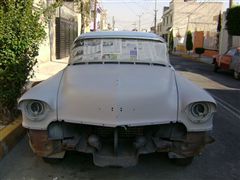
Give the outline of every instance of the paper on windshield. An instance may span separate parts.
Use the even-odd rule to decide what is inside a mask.
[[[117,60],[119,58],[121,51],[121,39],[106,39],[102,40],[102,59],[105,60]]]
[[[90,40],[86,40],[78,46],[73,49],[72,57],[73,61],[89,61],[114,60],[145,61],[161,61],[166,62],[166,44],[154,41],[125,39],[92,39]]]
[[[138,55],[137,44],[137,40],[122,40],[122,51],[121,56],[123,60],[137,60]]]

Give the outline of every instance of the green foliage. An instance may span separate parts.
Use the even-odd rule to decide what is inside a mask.
[[[170,32],[169,41],[169,51],[172,52],[174,47],[173,33],[173,31]]]
[[[186,44],[186,48],[189,52],[190,51],[193,49],[192,34],[191,31],[188,31],[187,33]]]
[[[217,30],[216,39],[216,44],[217,50],[219,48],[220,38],[220,34],[222,27],[222,16],[221,18],[222,14],[221,16],[221,10],[218,17],[218,20]]]
[[[228,31],[229,34],[235,36],[233,35],[238,36],[240,36],[240,6],[235,6],[235,7],[228,9],[226,18],[227,22],[226,23],[226,27]]]
[[[195,53],[199,55],[200,57],[201,55],[202,54],[206,51],[205,50],[204,48],[195,48]]]
[[[81,33],[84,33],[85,27],[86,27],[90,24],[91,18],[91,6],[90,8],[91,4],[91,0],[74,0],[75,6],[76,6],[78,11],[81,15]]]
[[[44,29],[45,25],[43,13],[48,11],[45,9],[39,8],[33,8],[33,0],[16,1],[14,0],[5,0],[0,3],[0,119],[4,117],[6,119],[13,119],[17,104],[17,100],[21,95],[23,88],[26,83],[33,75],[33,67],[37,61],[35,57],[38,55],[39,44],[44,40],[46,34]]]
[[[39,6],[41,7],[45,7],[39,12],[43,12],[41,13],[44,17],[45,22],[48,22],[52,17],[55,13],[56,12],[56,8],[57,8],[63,5],[63,0],[58,0],[55,2],[47,5],[42,2],[42,4],[40,1]]]

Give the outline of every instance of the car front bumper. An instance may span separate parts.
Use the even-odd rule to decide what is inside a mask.
[[[168,152],[171,159],[172,158],[184,158],[196,156],[202,151],[205,145],[213,142],[214,141],[212,137],[208,135],[208,132],[187,132],[185,127],[180,123],[135,127],[118,127],[114,128],[95,126],[83,125],[79,125],[68,123],[62,123],[56,122],[49,125],[48,130],[29,130],[28,132],[30,144],[32,149],[38,156],[45,157],[62,158],[65,151],[70,150],[93,154],[93,158],[95,165],[102,166],[118,166],[125,167],[137,165],[139,155],[143,154],[147,154],[155,152]]]

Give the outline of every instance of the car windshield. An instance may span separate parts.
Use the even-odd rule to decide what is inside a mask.
[[[73,46],[69,63],[73,64],[81,62],[98,61],[130,61],[151,62],[165,64],[165,65],[169,64],[167,49],[166,44],[158,41],[145,40],[127,39],[88,39],[82,40],[75,41]]]

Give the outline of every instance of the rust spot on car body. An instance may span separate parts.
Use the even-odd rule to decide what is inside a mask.
[[[46,130],[29,130],[28,133],[29,138],[29,142],[30,146],[34,153],[36,153],[38,156],[45,157],[51,156],[52,154],[61,152],[62,146],[60,141],[54,140],[49,140],[48,137],[48,131]]]

